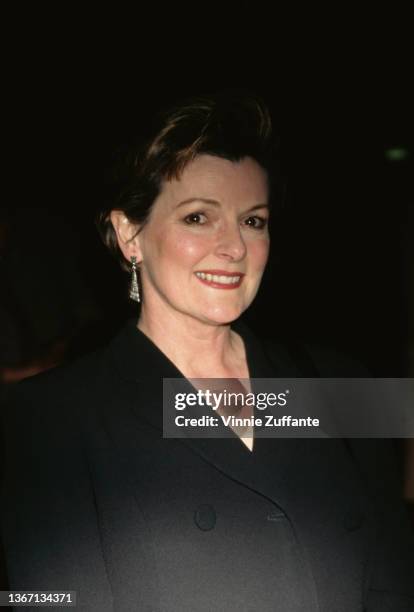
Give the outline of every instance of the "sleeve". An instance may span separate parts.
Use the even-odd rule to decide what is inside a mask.
[[[375,516],[375,538],[367,569],[366,592],[366,612],[412,612],[414,608],[414,534],[409,519],[408,512],[402,500],[401,478],[398,471],[396,455],[392,440],[378,439],[354,439],[349,441],[349,448],[368,487],[373,501]]]
[[[77,592],[79,610],[111,610],[112,597],[106,573],[89,474],[83,457],[81,440],[76,424],[74,407],[68,410],[68,389],[54,378],[43,379],[20,382],[7,393],[2,409],[2,431],[4,447],[3,477],[1,501],[1,531],[10,590],[60,590]]]

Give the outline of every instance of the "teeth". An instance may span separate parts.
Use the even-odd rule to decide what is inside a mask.
[[[200,272],[196,272],[196,276],[197,276],[201,279],[222,284],[234,284],[239,282],[241,277],[239,276],[233,276],[213,275],[208,273]]]

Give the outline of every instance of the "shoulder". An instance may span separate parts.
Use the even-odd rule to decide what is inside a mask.
[[[99,396],[100,390],[104,394],[115,376],[113,353],[118,339],[122,336],[125,329],[121,328],[104,346],[81,357],[26,379],[18,383],[11,384],[5,388],[2,399],[2,406],[20,406],[24,403],[37,404],[38,408],[45,407],[50,402],[61,405],[73,404],[87,397],[89,391]]]
[[[62,444],[77,435],[79,419],[86,419],[89,408],[95,405],[101,394],[105,395],[110,384],[109,366],[103,349],[79,359],[70,364],[66,364],[11,385],[4,392],[1,404],[1,433],[6,453],[14,448],[38,448]]]
[[[321,376],[330,377],[358,378],[363,377],[370,377],[371,374],[366,366],[358,359],[348,354],[344,351],[337,348],[314,345],[309,345],[305,344],[304,348],[309,354]]]
[[[358,378],[371,376],[368,369],[357,359],[343,352],[332,347],[320,346],[313,344],[302,343],[284,339],[279,342],[273,340],[263,339],[263,348],[271,361],[280,361],[281,357],[288,363],[298,372],[297,376],[330,378],[334,377],[339,378]]]
[[[260,370],[268,372],[268,376],[308,378],[319,377],[355,378],[362,377],[369,377],[368,370],[356,359],[337,349],[320,345],[299,342],[283,333],[283,330],[278,337],[272,332],[272,338],[262,335],[257,335],[241,317],[232,324],[232,328],[242,337],[250,357],[261,364]]]
[[[102,363],[102,352],[96,352],[79,359],[71,363],[59,366],[18,382],[10,385],[5,389],[3,403],[6,407],[12,404],[17,405],[23,401],[27,401],[42,398],[46,402],[48,398],[56,398],[60,394],[62,399],[71,395],[84,391],[94,374],[97,373]]]

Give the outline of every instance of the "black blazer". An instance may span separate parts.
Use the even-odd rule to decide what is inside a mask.
[[[166,439],[162,437],[162,377],[182,377],[175,365],[131,322],[115,337],[108,347],[65,367],[58,368],[15,386],[4,410],[4,432],[6,451],[2,530],[11,590],[77,590],[78,610],[126,610],[182,612],[243,611],[321,612],[414,611],[414,543],[400,495],[394,460],[387,441],[345,441],[332,439],[257,440],[252,454],[232,432],[227,439]],[[244,338],[251,377],[299,376],[306,374],[283,346],[265,346],[240,321],[233,326]]]

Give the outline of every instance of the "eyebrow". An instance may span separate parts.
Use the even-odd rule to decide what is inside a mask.
[[[210,198],[198,197],[193,197],[182,201],[177,204],[176,209],[184,205],[194,202],[200,202],[211,205],[219,207],[221,205],[219,201]],[[257,209],[265,208],[270,209],[269,204],[265,203],[261,203],[253,206],[245,211],[243,212],[250,212]]]

